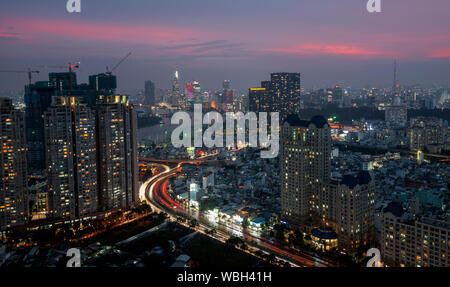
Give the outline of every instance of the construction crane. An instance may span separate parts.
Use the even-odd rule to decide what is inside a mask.
[[[72,84],[72,74],[74,69],[79,68],[79,67],[81,63],[79,61],[76,65],[69,63],[68,66],[41,66],[39,67],[47,68],[64,69],[68,68],[69,72],[69,82],[70,88],[68,89],[72,90],[73,89]]]
[[[79,68],[80,62],[79,62],[75,65],[74,65],[70,63],[69,64],[65,66],[61,65],[57,66],[38,66],[40,67],[45,68],[49,69],[47,68],[58,69],[66,69],[68,68],[70,73],[71,72],[76,68]]]
[[[130,51],[126,56],[119,61],[110,71],[107,66],[106,69],[106,74],[108,75],[112,75],[112,72],[122,64],[132,53]]]
[[[37,74],[41,72],[40,71],[28,69],[27,71],[11,70],[0,70],[1,73],[27,73],[28,75],[29,83],[31,86],[32,82],[32,74],[35,73]]]

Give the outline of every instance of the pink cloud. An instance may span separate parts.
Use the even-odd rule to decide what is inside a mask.
[[[392,55],[392,53],[384,51],[380,51],[362,48],[357,46],[344,45],[326,44],[305,44],[303,45],[298,45],[290,47],[278,47],[265,49],[265,51],[280,53],[284,53],[294,55],[303,55],[307,56],[322,55],[347,56],[366,57],[372,57]]]
[[[95,43],[132,46],[140,45],[144,55],[150,54],[154,56],[175,55],[192,55],[197,56],[220,55],[237,55],[246,49],[247,54],[256,54],[260,52],[266,52],[296,56],[318,56],[325,55],[358,58],[372,58],[400,56],[404,58],[438,58],[449,57],[449,50],[440,50],[430,51],[430,42],[445,45],[449,37],[442,35],[427,35],[421,43],[416,41],[414,36],[408,33],[393,36],[385,33],[373,34],[369,37],[361,34],[357,31],[352,31],[353,39],[347,43],[344,39],[329,39],[328,43],[317,37],[322,34],[301,35],[297,39],[290,34],[279,34],[276,41],[280,46],[270,47],[265,33],[260,35],[244,31],[217,31],[209,27],[203,28],[183,26],[112,21],[108,22],[101,21],[78,21],[62,19],[8,17],[0,19],[0,27],[13,24],[14,30],[21,34],[0,32],[0,38],[25,40],[36,46],[40,44],[44,46],[55,41],[59,43],[75,43],[79,42],[94,47]],[[329,35],[339,35],[338,31],[332,31],[328,29],[322,33]],[[296,44],[300,38],[311,42],[304,44]],[[226,43],[215,43],[215,41],[227,39]],[[232,45],[240,42],[241,46]]]
[[[58,46],[63,45],[67,46],[72,43],[75,50],[79,45],[92,54],[98,54],[102,55],[109,52],[95,49],[100,46],[109,46],[108,50],[118,47],[131,47],[135,56],[146,57],[150,56],[163,58],[167,57],[171,58],[180,56],[211,57],[239,54],[241,43],[229,41],[222,38],[233,39],[230,35],[205,28],[166,25],[153,23],[113,22],[76,21],[63,19],[17,18],[11,18],[0,21],[0,29],[7,23],[14,23],[14,30],[21,32],[21,39],[34,46],[52,47],[52,43]],[[221,38],[217,38],[219,34]]]
[[[27,39],[32,40],[46,39],[52,37],[56,37],[59,39],[68,39],[110,42],[125,42],[133,44],[166,45],[174,40],[186,40],[199,37],[207,37],[211,35],[208,31],[199,29],[194,29],[183,27],[174,27],[158,25],[140,25],[131,23],[111,22],[107,23],[103,22],[79,21],[58,20],[19,18],[11,18],[4,21],[8,23],[14,23],[14,29],[21,32]]]
[[[0,31],[0,38],[4,38],[13,39],[20,38],[20,36],[16,33],[12,33],[4,32]]]
[[[434,58],[450,58],[450,48],[445,48],[447,49],[440,49],[432,51],[429,55],[429,57]]]

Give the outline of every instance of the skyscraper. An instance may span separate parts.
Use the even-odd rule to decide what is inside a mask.
[[[328,98],[327,100],[328,102],[339,106],[340,107],[344,106],[343,105],[344,99],[344,92],[340,85],[336,85],[335,87],[327,89],[327,94]]]
[[[49,73],[49,82],[53,83],[56,89],[61,92],[65,90],[71,90],[76,88],[77,84],[77,80],[76,73],[72,72],[62,72],[60,73]]]
[[[268,90],[265,88],[261,87],[257,87],[255,88],[250,88],[249,91],[249,110],[256,113],[259,112],[265,112],[269,110],[270,109],[268,99]]]
[[[234,107],[233,102],[234,104],[234,90],[231,89],[231,81],[229,80],[225,80],[223,81],[222,100],[222,110],[225,112],[229,112],[233,111]]]
[[[0,98],[0,229],[7,228],[12,226],[24,224],[28,216],[27,177],[26,154],[25,131],[24,113],[14,108],[10,99],[4,98]]]
[[[301,105],[301,77],[300,73],[271,73],[270,91],[271,89],[270,96],[274,98],[272,98],[272,104],[274,107],[274,111],[280,112],[281,119],[285,119],[288,115],[292,114],[296,114],[300,111]]]
[[[203,102],[203,100],[201,92],[201,87],[199,82],[197,81],[193,81],[192,84],[193,94],[194,100],[194,104],[202,104]]]
[[[182,94],[181,94],[179,82],[179,75],[178,71],[175,71],[174,78],[172,82],[172,93],[171,91],[172,99],[173,103],[179,107],[179,108],[184,109],[186,108],[186,101]]]
[[[101,99],[101,103],[97,107],[97,133],[98,169],[99,197],[101,210],[108,210],[118,208],[126,208],[132,206],[138,199],[138,176],[137,153],[137,125],[136,113],[133,106],[128,101],[128,97],[123,95],[107,96]]]
[[[320,105],[326,105],[328,102],[328,95],[325,90],[326,89],[320,89],[317,91],[318,101]]]
[[[51,104],[52,97],[57,95],[57,89],[53,83],[46,81],[42,81],[25,87],[25,92],[24,101],[26,105],[25,114],[26,137],[27,147],[27,161],[28,169],[32,171],[41,171],[45,170],[45,146],[44,131],[43,114]]]
[[[192,83],[186,83],[185,93],[186,99],[186,107],[190,109],[193,108],[194,102],[194,93]]]
[[[251,88],[249,92],[249,103],[250,109],[257,109],[254,111],[267,112],[279,112],[282,120],[286,119],[287,116],[291,114],[297,114],[301,108],[301,77],[300,73],[272,73],[270,81],[261,81],[261,87],[255,88]]]
[[[101,74],[93,75],[89,76],[89,88],[92,90],[103,93],[103,94],[108,95],[114,94],[115,91],[117,87],[117,79],[115,75],[113,75],[105,73],[99,73]]]
[[[93,75],[89,76],[89,84],[77,84],[76,72],[65,73],[49,73],[49,81],[41,81],[25,87],[25,92],[24,101],[26,105],[26,109],[25,113],[26,119],[26,132],[28,169],[32,171],[42,171],[46,169],[45,162],[45,145],[43,116],[52,103],[52,98],[56,96],[66,96],[68,95],[82,98],[84,102],[91,108],[96,106],[99,95],[109,95],[114,93],[116,88],[116,78],[114,75],[104,74]]]
[[[155,84],[151,81],[146,81],[145,84],[145,91],[144,93],[146,104],[153,106],[155,105]]]
[[[80,99],[75,97],[54,98],[54,102],[44,115],[45,131],[47,176],[48,180],[50,216],[56,218],[74,218],[96,212],[98,207],[97,167],[95,115],[87,105],[80,103]]]

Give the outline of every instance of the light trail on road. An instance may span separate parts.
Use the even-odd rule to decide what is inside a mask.
[[[177,166],[171,169],[165,165],[165,171],[152,177],[141,186],[140,191],[140,198],[146,201],[156,209],[166,213],[175,220],[181,215],[190,217],[185,208],[171,198],[167,191],[167,187],[170,177],[175,176],[182,164],[193,164],[189,161],[180,161]],[[282,257],[277,258],[288,262],[294,266],[319,267],[325,267],[328,265],[325,261],[307,254],[295,254],[274,245],[268,239],[261,236],[257,237],[245,231],[241,233],[253,238],[252,242],[258,246],[250,245],[253,250],[258,250],[264,253],[271,252]],[[199,212],[198,220],[199,226],[208,229],[213,228],[217,231],[215,235],[204,232],[200,233],[226,243],[234,228],[224,225],[226,231],[218,227],[211,227]],[[294,264],[291,260],[296,262]],[[244,250],[242,251],[249,252]]]

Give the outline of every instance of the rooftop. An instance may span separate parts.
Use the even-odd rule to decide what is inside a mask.
[[[310,121],[305,120],[301,120],[296,114],[291,114],[286,118],[285,122],[289,123],[292,126],[304,127],[308,127],[310,124],[314,124],[317,128],[322,128],[326,125],[328,125],[327,121],[323,116],[319,115],[313,116]]]

